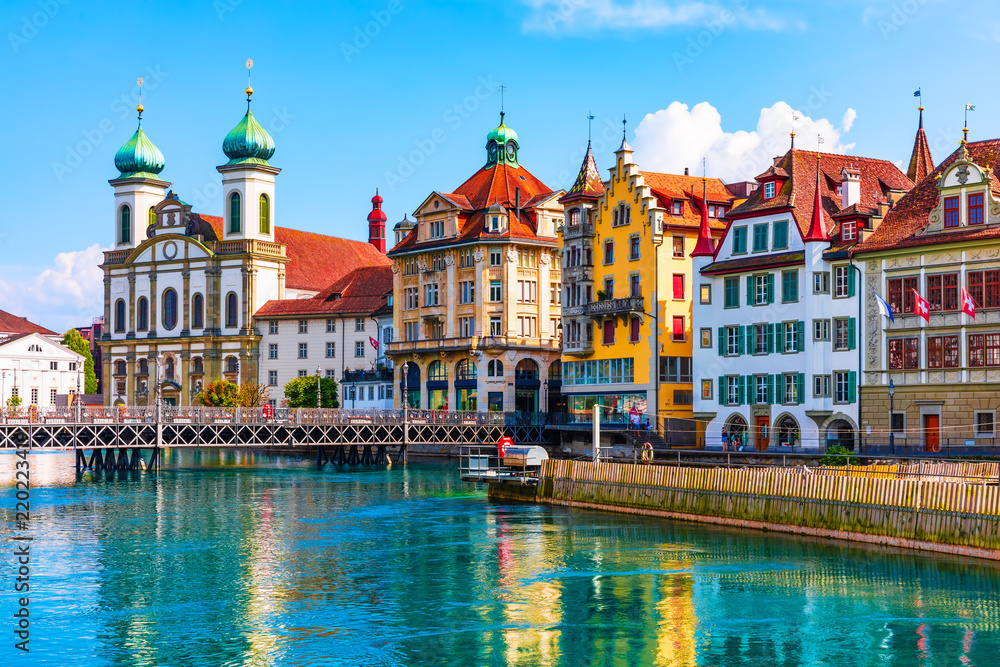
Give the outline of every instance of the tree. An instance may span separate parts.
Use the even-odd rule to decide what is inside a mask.
[[[289,408],[317,408],[316,385],[317,378],[313,376],[307,376],[293,379],[284,386],[284,393],[287,399]],[[338,396],[338,383],[332,378],[322,378],[320,386],[322,394],[322,408],[335,408],[340,407]]]
[[[256,407],[262,407],[267,401],[270,395],[270,388],[266,386],[257,384],[256,382],[248,382],[239,386],[237,394],[237,403],[239,407],[251,408]]]
[[[62,345],[84,357],[84,383],[83,394],[96,394],[98,390],[98,386],[95,371],[94,362],[89,342],[85,340],[77,329],[74,328],[67,331],[64,335],[62,341]]]
[[[196,397],[197,402],[204,406],[213,407],[222,407],[229,408],[238,407],[238,396],[239,386],[222,378],[214,382],[210,382],[205,385],[202,392],[198,393]]]

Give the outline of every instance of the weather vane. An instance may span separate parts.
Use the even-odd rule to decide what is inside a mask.
[[[590,114],[587,116],[588,122],[588,144],[591,140],[592,128],[592,122],[595,117],[591,112],[587,112]]]
[[[251,57],[246,60],[246,67],[248,71],[248,85],[246,90],[248,105],[248,107],[253,91],[251,84],[251,72],[253,65],[253,61]]]
[[[624,113],[622,122],[623,126],[623,142],[624,144],[626,140],[627,128],[627,121],[626,116]]]
[[[137,107],[137,111],[139,116],[139,120],[141,123],[141,115],[143,111],[142,99],[142,91],[141,89],[144,81],[142,77],[137,78],[137,84],[139,88],[139,99]]]
[[[507,88],[506,84],[501,84],[499,88],[499,92],[501,92],[501,115],[505,114],[504,113],[504,95]]]

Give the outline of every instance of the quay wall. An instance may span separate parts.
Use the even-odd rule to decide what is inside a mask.
[[[555,460],[547,460],[542,467],[535,502],[646,515],[865,542],[1000,560],[1000,488],[994,483],[970,483],[960,479],[956,481],[813,474],[801,468],[693,468]]]

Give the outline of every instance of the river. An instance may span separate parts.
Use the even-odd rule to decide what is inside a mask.
[[[412,462],[386,470],[319,468],[312,461],[230,452],[172,451],[158,473],[86,473],[78,480],[70,453],[31,455],[30,523],[24,532],[14,526],[13,455],[0,456],[2,496],[0,664],[7,665],[707,665],[996,665],[1000,652],[1000,566],[993,563],[908,551],[556,507],[489,503],[483,489],[459,482],[454,464]],[[14,649],[14,535],[31,535],[30,654]]]

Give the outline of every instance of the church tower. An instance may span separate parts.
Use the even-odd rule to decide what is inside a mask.
[[[170,184],[157,178],[165,165],[163,155],[147,136],[141,126],[143,107],[141,103],[137,106],[138,118],[138,128],[131,138],[117,151],[113,162],[120,173],[119,177],[109,181],[115,192],[115,249],[135,248],[147,239],[147,226],[155,222],[154,206],[165,198],[165,193]]]
[[[376,189],[376,194],[371,200],[373,208],[367,217],[369,228],[369,243],[376,247],[383,254],[387,253],[385,231],[387,218],[382,209],[383,198],[378,193],[378,189]]]
[[[912,152],[910,161],[908,167],[907,176],[916,184],[935,169],[931,154],[927,137],[923,125],[923,120],[922,116],[924,108],[920,105],[919,110],[919,123]]]
[[[253,116],[250,106],[253,90],[249,85],[246,90],[248,107],[245,116],[226,136],[223,143],[223,150],[229,162],[217,168],[223,178],[223,240],[253,239],[274,242],[275,208],[275,177],[281,170],[270,165],[268,161],[275,152],[275,142]]]

